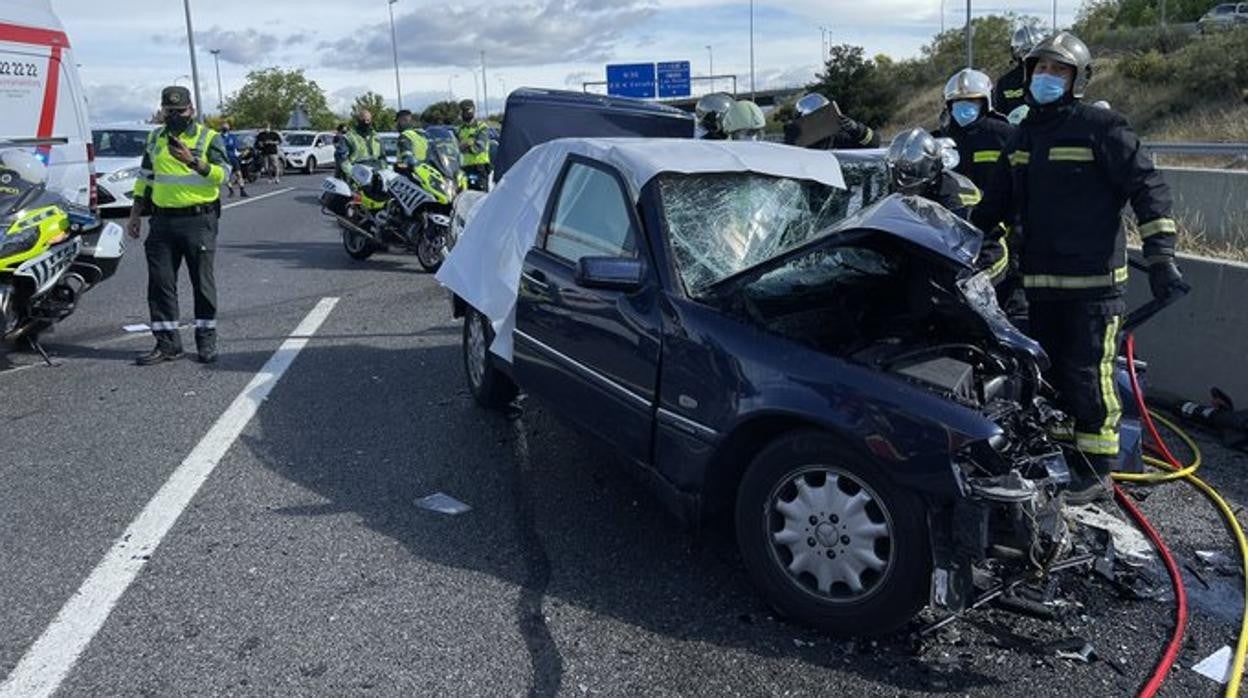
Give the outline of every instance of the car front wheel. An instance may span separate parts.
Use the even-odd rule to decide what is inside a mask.
[[[483,407],[490,409],[500,409],[514,400],[518,393],[517,387],[510,377],[496,367],[490,355],[489,348],[494,339],[494,333],[488,320],[482,313],[470,307],[465,312],[462,343],[464,364],[470,389],[475,400]]]
[[[304,168],[304,172],[309,175],[313,174],[317,167],[317,162],[315,157],[310,156],[306,162]]]
[[[881,635],[897,629],[922,608],[928,597],[931,564],[924,503],[915,493],[897,487],[879,474],[879,465],[845,447],[841,442],[824,432],[808,430],[790,433],[765,448],[749,466],[739,487],[735,518],[738,542],[748,574],[774,608],[787,617],[837,635]]]

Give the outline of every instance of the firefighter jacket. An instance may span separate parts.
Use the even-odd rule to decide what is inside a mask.
[[[1021,63],[1016,65],[996,82],[993,92],[993,109],[1007,116],[1019,107],[1026,104],[1026,78],[1024,67]]]
[[[1122,210],[1128,202],[1134,211],[1149,264],[1174,255],[1176,226],[1171,216],[1171,197],[1164,180],[1143,151],[1139,139],[1124,117],[1113,111],[1068,101],[1052,107],[1034,108],[1006,146],[982,203],[975,210],[971,220],[990,235],[1004,223],[1020,235],[1022,249],[1017,252],[1027,296],[1038,299],[1120,297],[1128,272]]]
[[[953,139],[957,145],[960,162],[954,171],[969,178],[982,190],[987,188],[993,171],[1009,138],[1013,135],[1015,128],[999,114],[993,112],[986,115],[967,127],[963,127],[951,120],[947,126],[933,134],[937,138],[947,137]]]

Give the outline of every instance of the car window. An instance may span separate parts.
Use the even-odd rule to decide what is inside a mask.
[[[1218,5],[1214,10],[1214,14],[1231,14],[1234,10],[1234,5]]]
[[[95,130],[93,134],[93,140],[97,157],[107,157],[130,158],[143,156],[148,132],[132,130]]]
[[[637,235],[624,192],[616,179],[604,170],[574,161],[566,171],[552,215],[545,247],[548,252],[574,263],[586,256],[632,257],[636,255],[636,243]]]

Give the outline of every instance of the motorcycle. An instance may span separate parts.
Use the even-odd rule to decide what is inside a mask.
[[[329,177],[324,182],[321,196],[322,212],[335,217],[341,227],[344,249],[353,259],[362,260],[393,245],[415,254],[423,269],[432,272],[437,270],[445,258],[453,201],[468,185],[459,164],[458,153],[431,144],[429,158],[413,169],[410,175],[398,173],[386,167],[383,161],[361,161],[351,168],[349,182],[337,177]]]
[[[90,211],[76,206],[46,188],[47,168],[31,151],[29,142],[18,145],[0,142],[0,310],[0,337],[9,344],[24,339],[47,363],[52,364],[38,339],[41,334],[73,313],[82,295],[116,273],[125,248],[122,227],[112,222],[103,225]]]
[[[260,157],[254,145],[249,145],[239,148],[239,165],[241,173],[245,183],[250,184],[258,180],[263,169],[263,158]]]

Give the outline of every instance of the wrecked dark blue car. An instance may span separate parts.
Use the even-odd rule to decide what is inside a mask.
[[[846,172],[842,187],[780,174],[749,164],[760,144],[728,143],[678,147],[662,140],[601,144],[590,140],[531,152],[545,160],[549,183],[522,161],[482,206],[447,264],[484,275],[498,269],[515,304],[507,309],[451,272],[438,277],[454,291],[456,315],[464,317],[464,360],[471,392],[482,405],[499,408],[522,391],[620,453],[684,521],[715,524],[731,521],[748,573],[770,603],[784,614],[838,634],[879,634],[900,626],[927,603],[956,611],[967,604],[975,568],[999,574],[1040,571],[1071,552],[1071,533],[1059,509],[1069,474],[1062,452],[1046,434],[1065,420],[1041,395],[1042,350],[1006,321],[987,278],[972,271],[982,236],[969,224],[926,200],[894,195],[870,204],[872,176]],[[840,168],[834,156],[786,149],[776,158],[826,157],[826,167]],[[742,171],[718,171],[719,155],[742,162]]]

